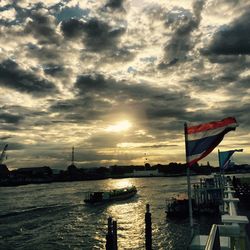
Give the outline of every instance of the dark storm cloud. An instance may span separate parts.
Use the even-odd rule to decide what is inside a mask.
[[[238,90],[236,91],[237,88],[233,87],[232,82],[230,85],[229,83],[236,78],[238,77],[234,76],[224,76],[226,77],[222,76],[216,78],[211,74],[207,73],[209,74],[203,74],[197,75],[185,80],[185,84],[190,85],[188,86],[192,88],[192,91],[206,93],[206,94],[211,93],[212,95],[215,91],[219,90],[223,90],[223,92],[227,92],[229,94],[233,94],[237,95],[237,91],[241,97],[243,92]],[[203,105],[199,106],[201,110],[206,107],[205,103],[204,101]],[[230,101],[233,102],[234,100]]]
[[[4,7],[0,7],[0,12],[3,11],[10,10],[14,9],[16,13],[16,16],[14,20],[0,20],[0,23],[7,26],[14,25],[18,25],[25,22],[28,17],[33,19],[34,22],[40,21],[38,16],[36,18],[37,12],[42,11],[47,10],[49,12],[45,14],[47,24],[46,27],[44,22],[40,24],[44,27],[40,27],[43,31],[47,30],[48,32],[52,34],[49,24],[51,17],[49,19],[49,14],[56,17],[56,22],[58,23],[64,20],[67,20],[71,18],[81,18],[89,14],[90,10],[85,10],[81,9],[78,5],[71,7],[64,6],[71,0],[65,0],[53,5],[47,5],[44,3],[40,2],[32,4],[25,8],[23,8],[19,5],[19,1],[14,1],[10,4],[5,5]],[[38,27],[34,27],[34,23],[32,28],[30,27],[33,31],[38,29]]]
[[[222,110],[222,114],[223,113],[225,117],[230,116],[234,116],[239,124],[240,128],[248,130],[249,128],[250,119],[249,115],[250,105],[249,103],[243,104],[241,102],[237,102],[233,105],[229,103],[228,103],[227,107]]]
[[[243,128],[248,128],[250,120],[249,115],[248,116],[250,107],[248,103],[246,103],[249,98],[249,94],[248,94],[250,87],[249,85],[250,77],[244,77],[240,75],[244,70],[249,68],[249,64],[244,57],[237,57],[234,62],[227,62],[229,63],[222,62],[221,68],[217,74],[211,73],[200,73],[186,81],[186,83],[189,82],[187,86],[192,86],[192,90],[196,90],[198,94],[200,90],[205,93],[213,93],[217,90],[222,90],[224,94],[232,98],[224,99],[216,101],[218,102],[213,104],[213,109],[210,109],[205,112],[203,111],[203,107],[199,105],[200,108],[201,109],[190,115],[186,112],[186,119],[192,122],[203,121],[215,120],[219,120],[223,117],[227,117],[231,116],[235,117],[239,122]],[[212,111],[215,110],[216,112]]]
[[[250,62],[248,62],[248,58],[244,56],[235,56],[235,58],[234,62],[228,63],[223,63],[221,66],[222,68],[219,76],[214,76],[214,77],[219,83],[220,81],[222,86],[227,87],[227,90],[232,92],[235,95],[239,95],[243,96],[247,95],[246,89],[250,89],[249,82],[249,76],[244,76],[244,72],[248,70],[250,66]],[[223,83],[230,83],[228,86]]]
[[[7,132],[14,131],[19,131],[22,129],[20,127],[16,125],[6,124],[2,123],[4,124],[0,124],[0,127],[1,131],[9,131]]]
[[[73,123],[78,122],[90,123],[93,121],[98,120],[105,116],[111,109],[112,108],[111,104],[106,101],[105,101],[100,98],[95,98],[86,93],[85,95],[74,97],[76,98],[66,101],[60,101],[52,102],[50,109],[51,112],[57,112],[61,114],[64,120],[64,122],[69,122]]]
[[[90,94],[94,96],[96,94],[105,98],[105,97],[121,102],[125,105],[131,103],[141,103],[147,105],[149,103],[153,110],[155,108],[153,107],[158,105],[159,112],[157,115],[155,112],[156,117],[165,116],[164,112],[162,108],[159,109],[159,106],[166,107],[166,101],[169,105],[168,106],[169,109],[176,108],[175,102],[178,100],[185,102],[185,97],[182,93],[169,91],[163,88],[159,88],[145,84],[131,83],[125,81],[116,81],[115,79],[99,74],[87,74],[85,75],[80,75],[77,79],[75,85],[80,91],[79,95],[86,95]],[[151,118],[151,110],[152,109],[148,108],[148,114]],[[183,105],[179,107],[182,109]]]
[[[63,21],[61,24],[61,29],[63,33],[63,35],[67,38],[71,38],[71,39],[75,38],[80,37],[83,35],[84,22],[80,20],[72,18],[73,19]]]
[[[193,112],[188,111],[187,112],[185,108],[192,106],[192,105],[196,107],[199,106],[199,101],[194,100],[187,98],[186,102],[175,101],[176,105],[185,105],[182,110],[176,110],[176,114],[172,114],[170,108],[170,115],[160,116],[153,115],[153,118],[147,120],[145,125],[150,131],[158,140],[162,140],[162,132],[167,131],[172,133],[170,134],[164,135],[164,139],[170,139],[174,141],[177,138],[176,135],[182,133],[184,126],[184,122],[198,124],[209,121],[214,120],[219,120],[224,116],[220,110],[216,109],[216,112],[207,110],[205,112],[203,108],[197,109]],[[168,105],[168,103],[165,104]],[[157,109],[156,112],[157,114]]]
[[[101,51],[107,49],[115,49],[117,45],[119,37],[125,32],[125,27],[112,27],[108,24],[95,18],[93,18],[86,22],[79,20],[75,19],[71,19],[67,21],[63,21],[61,25],[61,29],[65,37],[73,39],[73,38],[77,38],[81,37],[84,43],[87,48],[93,51]]]
[[[25,116],[29,114],[36,115],[41,115],[45,113],[44,111],[40,111],[34,110],[31,108],[26,107],[21,105],[9,105],[7,104],[3,106],[2,109],[9,112],[10,113],[17,113],[22,116]]]
[[[218,64],[216,73],[209,71],[205,72],[205,71],[194,74],[183,82],[183,84],[187,84],[187,87],[191,87],[196,89],[196,91],[209,92],[213,93],[215,91],[219,89],[226,93],[230,96],[234,96],[230,103],[239,101],[239,99],[243,99],[248,96],[248,90],[250,89],[249,82],[249,76],[244,76],[245,71],[249,70],[250,64],[246,56],[235,56],[229,55],[227,56],[223,55],[221,56],[209,55],[210,62]],[[227,62],[225,57],[229,57]],[[234,60],[231,60],[233,56]]]
[[[182,121],[187,121],[193,123],[199,124],[205,122],[207,122],[215,120],[220,120],[225,117],[227,117],[223,114],[222,109],[216,106],[213,108],[217,111],[215,112],[214,110],[210,109],[208,111],[208,109],[204,111],[204,109],[197,110],[194,112],[187,112],[184,117],[184,120]]]
[[[44,66],[44,70],[45,74],[47,74],[53,76],[58,76],[63,75],[61,74],[65,71],[64,70],[63,66],[59,65],[52,64],[48,64]]]
[[[3,7],[0,7],[0,12],[9,10],[13,10],[13,8],[16,12],[16,16],[15,20],[5,20],[1,19],[0,22],[1,25],[8,26],[15,25],[22,20],[23,22],[23,18],[20,17],[23,16],[24,16],[22,13],[21,15],[22,9],[18,7],[15,3],[11,3],[13,4],[8,4]],[[26,12],[25,15],[25,17],[27,17]]]
[[[188,79],[185,80],[185,83],[188,83],[190,86],[195,87],[202,91],[213,91],[222,87],[224,83],[222,81],[218,81],[214,79],[214,75],[210,73],[200,73],[196,75],[194,75]]]
[[[32,16],[34,12],[35,12],[42,9],[46,9],[46,6],[41,2],[30,5],[29,6],[28,8],[23,8],[19,5],[19,1],[12,1],[11,3],[4,6],[5,7],[0,8],[0,11],[9,10],[14,9],[16,13],[15,19],[8,22],[4,22],[3,20],[0,20],[0,24],[1,23],[7,26],[18,25],[23,24],[26,20],[27,18]]]
[[[225,64],[229,65],[231,64],[237,67],[242,64],[241,63],[246,59],[243,56],[229,55],[207,54],[208,50],[206,50],[206,51],[202,49],[202,53],[209,57],[210,62],[213,63]]]
[[[62,51],[60,51],[60,47],[54,44],[48,44],[41,46],[42,47],[35,45],[37,44],[28,43],[25,47],[26,56],[32,58],[37,58],[41,64],[45,64],[45,68],[47,64],[48,65],[53,65],[57,64],[58,66],[62,60]],[[64,66],[59,66],[59,68],[60,68]]]
[[[2,86],[14,89],[21,92],[26,92],[31,94],[35,96],[43,96],[52,94],[56,92],[56,89],[54,85],[50,82],[44,79],[40,79],[34,74],[25,70],[21,69],[17,63],[11,60],[8,59],[3,61],[0,64],[0,86]]]
[[[80,95],[86,95],[90,94],[93,96],[97,94],[104,97],[111,98],[117,100],[121,100],[121,97],[126,97],[123,101],[125,105],[127,98],[131,97],[136,100],[140,97],[142,102],[144,98],[159,98],[163,96],[160,91],[160,89],[158,93],[157,89],[151,86],[143,84],[132,83],[128,83],[124,80],[125,81],[118,81],[113,78],[97,73],[91,74],[86,74],[78,76],[78,77],[75,83],[75,87],[80,90]]]
[[[0,109],[0,121],[6,123],[15,124],[17,124],[24,118],[18,115],[12,114],[6,112],[2,112]]]
[[[222,26],[215,34],[209,47],[203,51],[205,54],[228,55],[250,55],[250,11],[246,11],[243,15],[232,22],[231,24]]]
[[[180,120],[178,120],[178,117],[176,118],[171,117],[169,120],[170,117],[165,117],[166,118],[161,117],[160,119],[152,119],[146,122],[150,124],[151,130],[155,132],[152,133],[157,134],[157,131],[182,131],[183,129],[183,123],[184,119],[183,118],[183,113],[180,118]]]
[[[116,9],[123,10],[123,0],[109,0],[105,6],[106,7],[108,7],[112,9]]]
[[[170,66],[174,65],[181,60],[185,60],[188,52],[194,47],[192,39],[191,41],[191,36],[193,31],[198,28],[201,20],[201,14],[205,1],[201,1],[195,0],[193,3],[193,14],[188,10],[181,8],[177,9],[175,8],[171,11],[167,13],[166,18],[165,24],[167,28],[171,28],[173,32],[172,36],[165,46],[165,56],[163,61],[159,65],[159,69],[163,69]]]
[[[32,34],[38,41],[41,44],[46,44],[50,43],[55,44],[59,44],[60,40],[60,36],[56,33],[56,23],[54,18],[50,15],[44,11],[33,11],[30,16],[31,20],[28,21],[24,30],[24,33],[28,34]]]
[[[23,122],[24,118],[23,114],[21,112],[20,114],[17,108],[17,110],[9,108],[8,106],[2,106],[0,109],[0,130],[3,131],[16,131],[21,129],[20,127],[20,123]],[[7,136],[6,139],[8,139]]]
[[[1,18],[0,21],[0,25],[5,26],[10,26],[16,23],[16,20],[13,20],[13,18]],[[4,11],[14,11],[16,10],[12,7],[14,6],[8,5],[4,7],[0,7],[0,13]]]
[[[10,4],[6,4],[5,6],[1,7],[0,6],[0,11],[3,11],[7,10],[12,9],[13,6]]]
[[[167,117],[174,117],[177,113],[179,117],[180,116],[183,116],[184,112],[185,114],[185,109],[182,107],[178,107],[178,109],[175,105],[177,104],[172,103],[172,106],[166,99],[166,104],[167,102],[171,105],[168,105],[168,107],[161,107],[160,103],[156,103],[152,104],[147,108],[146,113],[147,117],[151,119],[157,119]]]
[[[110,86],[111,89],[113,85],[115,88],[114,83],[112,79],[110,82],[105,79],[103,75],[97,74],[90,75],[86,74],[88,75],[83,75],[79,76],[75,84],[78,89],[84,93],[87,91],[94,92],[98,91],[102,92],[107,90]]]
[[[48,111],[43,111],[37,110],[31,107],[27,107],[18,105],[4,105],[2,108],[3,111],[0,114],[0,120],[4,118],[5,118],[5,122],[6,121],[4,125],[8,124],[17,125],[19,126],[19,129],[24,129],[28,126],[31,130],[35,126],[42,126],[51,125],[53,120],[49,115],[50,113],[46,112]]]
[[[236,96],[237,96],[237,93],[243,97],[246,96],[247,96],[250,94],[246,91],[249,90],[250,90],[250,84],[249,86],[250,79],[249,75],[248,77],[240,79],[237,81],[236,81],[232,84],[231,85]]]
[[[69,112],[75,108],[77,103],[74,102],[74,99],[69,100],[71,101],[60,101],[60,100],[55,103],[52,104],[50,108],[51,111],[56,112]]]
[[[87,120],[89,121],[93,121],[103,116],[106,112],[104,111],[104,107],[102,107],[102,110],[98,110],[94,106],[92,110],[85,111],[84,110],[82,114],[77,114],[77,113],[65,115],[65,119],[67,120],[71,120],[73,122],[77,121],[82,122]],[[105,103],[104,104],[105,106]],[[97,105],[96,106],[97,108]]]

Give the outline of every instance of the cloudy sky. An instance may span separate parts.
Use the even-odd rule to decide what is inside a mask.
[[[240,125],[235,132],[230,132],[219,146],[220,150],[244,148],[244,152],[235,154],[234,161],[238,163],[249,163],[250,98],[250,3],[246,0],[103,0],[65,0],[61,1],[55,0],[0,0],[0,147],[9,144],[7,164],[10,169],[21,167],[49,165],[53,168],[65,169],[70,162],[71,147],[75,146],[77,167],[106,166],[117,164],[144,164],[146,160],[151,164],[185,161],[183,126],[184,122],[195,124],[217,120],[233,115]],[[212,154],[204,159],[201,163],[209,162],[217,166],[217,148]]]

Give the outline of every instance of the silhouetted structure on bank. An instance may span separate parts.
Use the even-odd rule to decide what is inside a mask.
[[[152,166],[148,164],[138,166],[134,165],[122,166],[114,165],[109,167],[87,168],[79,168],[74,164],[73,160],[66,170],[54,171],[49,166],[39,167],[22,168],[10,171],[9,171],[7,166],[4,164],[0,164],[0,186],[11,186],[35,183],[44,183],[68,181],[75,181],[94,180],[110,178],[115,178],[138,177],[141,170],[141,177],[150,177],[150,175],[145,175],[145,172],[152,173],[156,173],[152,176],[165,176],[169,177],[176,176],[186,176],[186,164],[176,163],[170,163],[166,165],[159,164]],[[190,169],[191,174],[196,175],[207,175],[213,172],[219,172],[219,168],[215,168],[209,165],[203,166],[199,166],[198,164],[191,167]],[[250,172],[250,167],[247,165],[242,165],[240,166],[235,166],[234,169],[230,169],[230,173],[234,173],[235,171],[242,172]],[[134,173],[138,174],[133,176],[133,172]]]

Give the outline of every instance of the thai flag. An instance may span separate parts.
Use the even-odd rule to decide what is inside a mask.
[[[232,117],[228,117],[220,121],[216,121],[195,126],[185,126],[185,133],[186,149],[187,163],[190,167],[201,159],[207,156],[223,139],[225,134],[230,131],[235,130],[238,125],[236,119]]]

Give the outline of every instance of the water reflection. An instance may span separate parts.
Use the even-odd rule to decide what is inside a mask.
[[[117,220],[118,226],[118,247],[121,249],[142,249],[144,245],[144,207],[141,202],[136,198],[127,203],[113,204],[107,208],[107,212],[113,219]]]
[[[107,227],[107,218],[110,217],[117,221],[118,247],[120,249],[144,249],[144,223],[145,203],[140,198],[140,194],[137,193],[135,196],[125,200],[118,201],[114,201],[101,204],[96,204],[93,206],[88,206],[86,207],[89,213],[89,219],[100,216],[97,223],[99,226],[104,225],[104,235],[98,235],[98,229],[96,232],[94,238],[99,240],[105,238],[106,231]],[[102,185],[95,188],[98,190],[91,190],[93,191],[104,190],[117,189],[131,186],[135,185],[138,188],[141,184],[135,179],[108,179],[110,180],[103,181]]]
[[[187,238],[189,230],[188,222],[180,221],[177,223],[166,219],[165,210],[165,199],[179,193],[185,192],[186,186],[186,177],[180,177],[176,178],[144,178],[110,179],[94,181],[63,183],[46,184],[40,185],[24,186],[17,188],[6,188],[2,190],[0,208],[0,220],[0,234],[3,240],[0,244],[0,249],[36,249],[38,244],[42,250],[57,249],[63,250],[74,249],[105,249],[106,236],[107,230],[107,220],[110,215],[117,222],[118,230],[118,245],[119,249],[145,249],[144,230],[145,225],[144,220],[146,203],[150,204],[152,216],[153,240],[153,249],[166,249],[171,250],[186,249],[188,242]],[[89,206],[83,203],[85,193],[88,192],[121,188],[132,185],[136,186],[138,193],[133,197],[127,200],[113,202]],[[27,241],[27,235],[33,240]]]
[[[170,195],[175,194],[179,191],[183,192],[183,189],[185,189],[186,179],[179,179],[178,187],[176,184],[176,179],[167,180],[166,178],[148,179],[132,179],[113,179],[105,180],[102,185],[97,187],[101,190],[105,190],[121,188],[134,185],[138,188],[138,192],[136,196],[124,201],[117,201],[96,206],[92,209],[90,208],[91,217],[97,215],[102,217],[98,221],[98,225],[103,225],[104,229],[100,238],[95,236],[95,239],[105,239],[105,237],[107,226],[107,218],[110,216],[117,221],[118,231],[118,249],[145,249],[145,241],[144,237],[145,233],[145,224],[144,220],[146,203],[151,203],[153,238],[153,245],[154,249],[178,249],[179,246],[186,246],[185,242],[186,237],[180,234],[184,231],[186,231],[186,227],[181,227],[177,231],[178,226],[171,227],[172,222],[166,221],[165,212],[165,199]],[[183,240],[176,241],[179,236]],[[97,230],[95,235],[98,235]]]
[[[113,180],[109,179],[111,180],[107,183],[107,187],[105,188],[110,189],[118,189],[127,187],[131,187],[133,185],[131,179],[127,179],[123,178],[125,179],[119,179]]]

